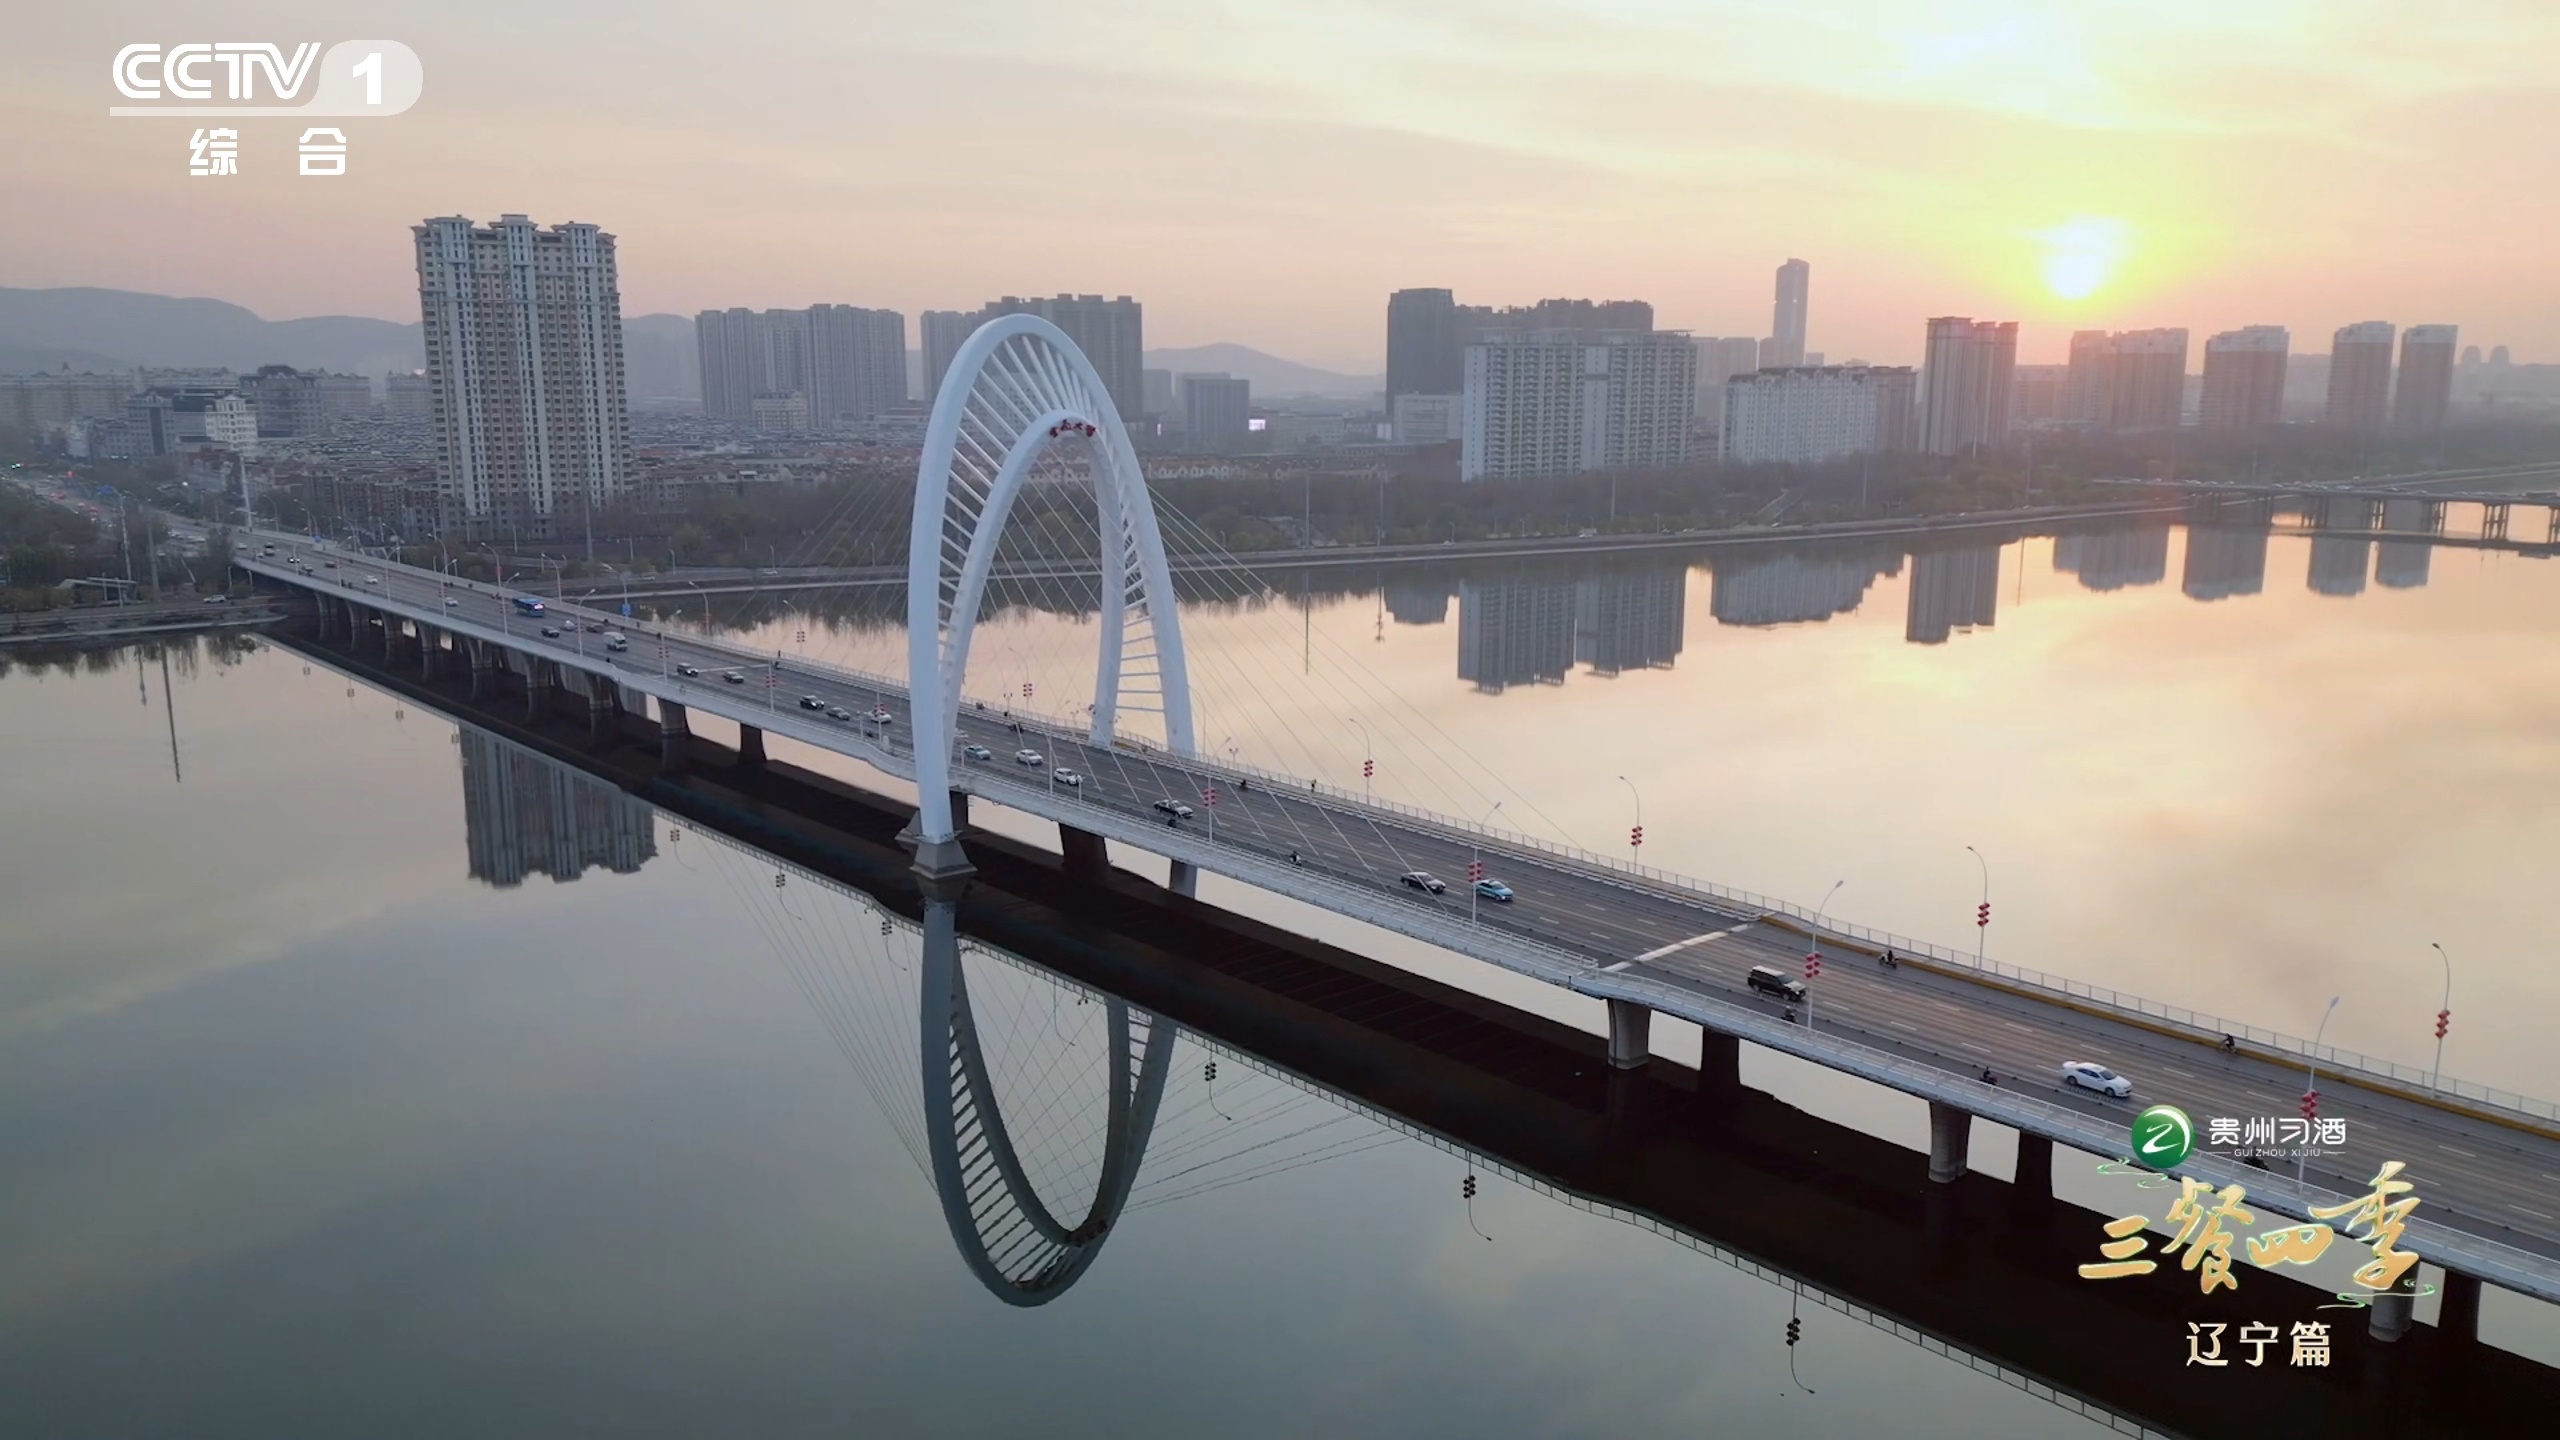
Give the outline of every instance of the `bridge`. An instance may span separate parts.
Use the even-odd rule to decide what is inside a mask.
[[[2560,468],[2546,466],[2369,481],[2269,483],[2210,480],[2101,479],[2095,483],[2185,494],[2212,514],[2226,517],[2234,506],[2263,523],[2279,504],[2296,510],[2314,531],[2369,533],[2376,538],[2463,542],[2446,532],[2446,506],[2459,503],[2479,508],[2476,543],[2543,554],[2560,545],[2560,487]],[[2543,511],[2544,535],[2538,540],[2512,536],[2513,511],[2520,508]],[[2527,490],[2495,487],[2542,481],[2546,488]]]
[[[2199,1311],[2183,1273],[2097,1288],[2076,1274],[2105,1215],[2054,1200],[2044,1174],[1932,1182],[1908,1150],[1680,1065],[1610,1070],[1596,1036],[1178,896],[1123,870],[1090,878],[1031,844],[987,836],[965,887],[922,880],[895,837],[910,813],[895,802],[780,761],[754,768],[697,739],[688,766],[669,772],[644,721],[625,715],[599,744],[562,711],[527,723],[505,698],[473,704],[418,678],[318,647],[306,655],[459,720],[464,772],[501,771],[544,792],[531,809],[579,815],[616,836],[660,830],[654,859],[728,879],[754,938],[769,947],[942,1202],[942,1219],[966,1272],[1009,1307],[1055,1304],[1154,1208],[1392,1143],[1433,1146],[1459,1169],[1636,1227],[1761,1282],[1808,1318],[1806,1379],[1821,1383],[1830,1321],[1851,1320],[2127,1435],[2243,1436],[2271,1412],[2333,1437],[2527,1434],[2560,1398],[2560,1371],[2423,1325],[2399,1345],[2341,1343],[2331,1367],[2238,1370],[2212,1386],[2159,1384],[2159,1346]],[[2251,1319],[2336,1321],[2319,1289],[2267,1279],[2249,1284]],[[1784,1353],[1773,1319],[1767,1360]]]
[[[2100,1156],[2123,1151],[2132,1113],[2171,1100],[2199,1115],[2288,1116],[2316,1073],[2326,1116],[2346,1121],[2346,1142],[2286,1176],[2199,1149],[2177,1172],[2216,1185],[2248,1185],[2253,1205],[2296,1218],[2362,1194],[2385,1161],[2407,1161],[2425,1203],[2403,1242],[2441,1267],[2456,1329],[2475,1317],[2482,1282],[2560,1302],[2560,1111],[2551,1104],[2092,985],[1827,920],[1822,912],[1322,784],[1201,749],[1159,517],[1117,416],[1089,364],[1055,328],[1033,317],[1006,317],[978,330],[956,358],[928,429],[912,534],[905,676],[782,660],[703,633],[652,627],[617,647],[606,633],[626,620],[573,605],[524,610],[531,597],[265,533],[243,533],[234,559],[263,585],[304,591],[321,638],[431,677],[454,673],[471,698],[522,694],[528,715],[581,704],[599,736],[633,714],[655,719],[669,767],[689,763],[696,716],[737,727],[736,764],[766,766],[769,734],[848,758],[916,788],[912,864],[926,880],[952,884],[972,873],[969,805],[989,803],[1057,825],[1063,862],[1074,874],[1106,875],[1110,843],[1166,858],[1175,890],[1192,893],[1203,870],[1587,997],[1606,1012],[1608,1066],[1645,1069],[1657,1014],[1698,1025],[1709,1077],[1732,1076],[1745,1041],[1920,1098],[1931,1107],[1933,1183],[1959,1182],[1976,1118],[2013,1127],[2031,1164],[2049,1167],[2053,1144]],[[970,688],[969,651],[1005,524],[1044,456],[1078,456],[1101,546],[1095,699],[1082,717],[1040,715]],[[1801,1012],[1741,983],[1755,963],[1792,969],[1811,951],[1832,960]],[[2060,1061],[2096,1057],[2147,1082],[2123,1100],[2056,1088]],[[2413,1294],[2406,1287],[2371,1304],[2373,1330],[2388,1339],[2407,1332]],[[1513,886],[1514,901],[1478,903],[1460,878],[1479,862]],[[1446,893],[1405,883],[1418,871],[1450,878]],[[1904,960],[1889,970],[1869,957],[1890,945]]]

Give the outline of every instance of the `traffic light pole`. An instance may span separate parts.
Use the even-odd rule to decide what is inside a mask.
[[[1989,883],[1987,861],[1975,846],[1967,845],[1966,849],[1975,856],[1981,869],[1982,879],[1981,899],[1977,912],[1977,969],[1984,967],[1987,938],[1987,928],[1990,916]]]

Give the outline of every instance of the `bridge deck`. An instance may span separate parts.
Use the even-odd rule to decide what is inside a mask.
[[[1036,723],[1018,735],[996,710],[962,709],[963,738],[995,751],[994,763],[961,767],[960,785],[999,803],[1178,859],[1590,995],[1626,998],[2085,1149],[2120,1148],[2130,1116],[2146,1104],[2172,1099],[2197,1116],[2289,1116],[2302,1085],[2301,1060],[2263,1042],[2228,1057],[2210,1045],[2199,1017],[2085,987],[2070,991],[2027,973],[1978,974],[1948,957],[1887,971],[1872,961],[1836,953],[1804,1025],[1784,1022],[1779,1003],[1745,989],[1741,974],[1753,962],[1793,968],[1803,949],[1781,906],[1501,836],[1480,836],[1459,823],[1265,776],[1238,793],[1234,768],[1125,746],[1102,748]],[[2250,1180],[2253,1199],[2283,1213],[2361,1189],[2384,1160],[2409,1161],[2429,1227],[2418,1247],[2501,1284],[2560,1301],[2559,1133],[2546,1102],[2478,1096],[2452,1107],[2411,1088],[2403,1077],[2333,1053],[2323,1058],[2324,1113],[2349,1121],[2345,1151],[2311,1162],[2307,1195],[2223,1160],[2195,1162],[2204,1178]],[[632,653],[602,655],[587,630],[544,639],[495,592],[452,586],[433,573],[311,548],[294,537],[273,537],[277,556],[246,562],[259,574],[476,639],[498,642],[708,713],[789,735],[911,779],[904,692],[891,681],[793,663],[776,684],[724,685],[717,674],[732,666],[761,682],[770,660],[698,634],[635,635]],[[1395,877],[1417,868],[1457,880],[1477,852],[1520,898],[1469,912],[1462,881],[1441,897],[1401,888]],[[2058,1064],[2091,1058],[2137,1078],[2133,1098],[2119,1102],[2056,1087]],[[893,716],[885,728],[839,724],[795,706],[803,692],[859,712],[881,703]],[[1201,807],[1200,819],[1165,824],[1151,807],[1162,799]],[[1048,766],[1064,762],[1087,776],[1078,788],[1047,783]],[[1021,745],[1040,750],[1049,764],[1017,768],[1007,758]],[[1213,816],[1198,792],[1215,781],[1223,796]],[[627,623],[567,607],[583,624]],[[316,566],[309,574],[283,563],[299,554]],[[1986,1088],[1975,1078],[1987,1066],[2001,1082]]]

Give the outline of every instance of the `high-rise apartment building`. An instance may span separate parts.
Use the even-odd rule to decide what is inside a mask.
[[[2281,418],[2289,349],[2289,333],[2281,326],[2257,325],[2213,335],[2206,343],[2200,402],[2200,425],[2207,430],[2250,429],[2278,424]]]
[[[1654,312],[1649,302],[1630,300],[1593,301],[1588,299],[1550,298],[1528,306],[1458,306],[1458,324],[1462,344],[1470,344],[1494,335],[1538,332],[1566,334],[1592,342],[1623,332],[1644,332],[1653,330]]]
[[[2009,406],[2014,376],[2017,322],[1974,321],[1966,317],[1939,317],[1928,320],[1924,355],[1920,448],[1928,453],[1953,456],[2004,443],[2010,430]]]
[[[2011,393],[2011,424],[2019,428],[2050,426],[2064,420],[2068,414],[2068,365],[2025,365],[2014,366]]]
[[[2071,336],[2066,403],[2068,420],[2105,431],[2176,428],[2181,419],[2189,338],[2186,329],[2174,328],[2124,332],[2080,331]]]
[[[2418,432],[2442,429],[2448,413],[2459,327],[2451,325],[2416,325],[2403,332],[2392,412],[2393,428],[2403,431]]]
[[[138,387],[133,373],[42,372],[30,374],[0,376],[0,424],[31,434],[50,427],[67,427],[92,418],[118,418],[125,413],[127,400]]]
[[[696,320],[706,416],[754,424],[759,400],[802,396],[807,427],[832,428],[865,423],[906,403],[904,316],[900,312],[822,303],[805,309],[753,311],[741,308],[702,312]],[[786,413],[789,407],[766,406],[766,415]]]
[[[1142,305],[1126,295],[1107,300],[1103,296],[1062,294],[1052,297],[1025,299],[1008,295],[981,308],[979,323],[1007,314],[1034,313],[1058,326],[1092,363],[1119,415],[1133,421],[1144,414]]]
[[[1250,433],[1250,383],[1245,379],[1219,373],[1182,375],[1179,386],[1188,445],[1195,451],[1228,454],[1243,448]]]
[[[1776,271],[1773,327],[1760,364],[1771,369],[1806,365],[1807,310],[1809,297],[1809,263],[1791,257]]]
[[[434,390],[431,381],[421,372],[399,373],[386,374],[384,381],[384,398],[385,414],[394,419],[423,421],[432,419]]]
[[[448,532],[540,538],[579,533],[593,511],[625,497],[632,481],[615,239],[592,224],[564,223],[543,230],[523,215],[510,214],[484,228],[461,216],[431,219],[414,228],[427,373],[434,390],[442,522]]]
[[[324,434],[341,420],[371,412],[372,384],[365,376],[301,371],[277,363],[239,377],[239,391],[256,406],[259,433],[265,437],[312,436]]]
[[[1454,395],[1460,392],[1463,376],[1463,340],[1460,328],[1460,310],[1450,289],[1414,288],[1396,291],[1389,297],[1387,313],[1386,403],[1391,414],[1399,395]]]
[[[1696,393],[1696,350],[1685,332],[1624,330],[1588,339],[1570,330],[1493,331],[1467,347],[1461,423],[1461,479],[1467,481],[1609,469],[1660,468],[1685,463],[1689,457]]]
[[[1916,448],[1916,373],[1909,367],[1840,366],[1767,369],[1730,381],[1725,388],[1726,409],[1719,432],[1719,458],[1732,463],[1814,464],[1842,456]]]
[[[1704,424],[1721,424],[1725,411],[1726,385],[1736,377],[1748,375],[1760,368],[1760,340],[1749,337],[1699,337],[1694,342],[1698,355],[1698,375],[1699,395],[1697,417]]]
[[[2371,321],[2344,326],[2334,333],[2329,365],[2325,418],[2328,425],[2345,429],[2371,431],[2383,429],[2390,415],[2389,400],[2395,327],[2389,322]]]
[[[938,399],[942,382],[958,350],[982,320],[980,313],[927,310],[919,318],[919,338],[922,366],[922,401],[929,409]]]

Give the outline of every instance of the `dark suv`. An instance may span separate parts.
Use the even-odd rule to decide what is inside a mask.
[[[1804,983],[1775,968],[1767,966],[1754,966],[1747,972],[1746,983],[1751,989],[1792,1001],[1802,1001],[1807,993]]]

